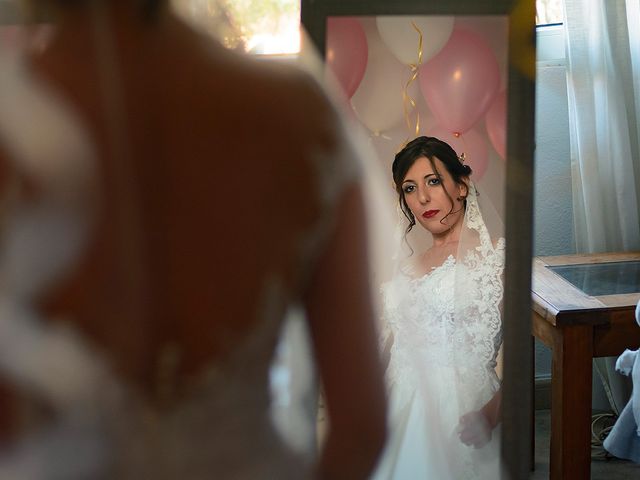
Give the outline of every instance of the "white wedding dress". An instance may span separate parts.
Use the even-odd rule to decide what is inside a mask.
[[[402,480],[427,479],[440,480],[499,479],[499,431],[494,429],[490,443],[478,449],[464,445],[459,439],[457,430],[459,417],[484,406],[499,388],[496,364],[502,336],[500,306],[503,294],[502,277],[504,262],[504,238],[492,243],[479,210],[475,189],[471,187],[465,215],[466,238],[477,239],[424,275],[416,277],[414,267],[406,265],[382,288],[385,326],[383,341],[390,333],[393,337],[387,374],[390,397],[390,436],[385,453],[374,478]]]
[[[60,180],[62,192],[50,202],[28,207],[13,203],[3,214],[0,260],[0,373],[30,398],[49,407],[52,416],[17,443],[0,448],[0,480],[153,479],[300,479],[310,477],[315,451],[299,452],[286,443],[272,421],[271,368],[286,312],[297,300],[295,292],[285,291],[277,275],[264,277],[255,327],[237,343],[233,353],[210,365],[191,387],[188,394],[168,410],[158,410],[147,403],[134,387],[115,375],[106,358],[73,329],[42,321],[31,299],[54,282],[80,254],[91,222],[81,204],[65,195],[94,172],[91,163],[95,159],[81,125],[64,102],[25,72],[19,58],[0,59],[0,144],[17,169],[30,176],[42,173],[43,185]],[[332,222],[337,200],[355,176],[354,154],[347,142],[339,137],[335,151],[309,154],[309,160],[317,164],[318,194],[324,209],[313,228],[299,238],[300,271],[307,271]],[[315,423],[315,411],[302,421]],[[305,427],[293,420],[288,428]]]

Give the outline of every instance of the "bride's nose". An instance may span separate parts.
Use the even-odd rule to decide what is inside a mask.
[[[418,189],[418,196],[420,203],[425,204],[429,201],[429,197],[426,186],[420,186]]]

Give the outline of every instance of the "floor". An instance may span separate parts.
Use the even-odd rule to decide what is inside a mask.
[[[599,452],[593,449],[593,454],[591,466],[591,480],[625,480],[640,479],[640,464],[638,464],[613,458],[607,459],[596,458]],[[536,435],[535,456],[535,469],[529,480],[539,480],[548,479],[549,471],[549,444],[550,422],[550,410],[537,410],[535,424]]]

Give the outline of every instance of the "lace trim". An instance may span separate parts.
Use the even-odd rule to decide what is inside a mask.
[[[95,153],[86,131],[73,111],[52,91],[27,73],[22,57],[0,54],[0,141],[9,155],[7,159],[17,174],[29,178],[43,193],[45,200],[24,205],[16,195],[5,200],[2,233],[3,248],[0,254],[0,281],[4,294],[27,299],[41,291],[61,274],[84,247],[90,226],[94,205],[92,192],[95,188]]]
[[[496,361],[499,349],[502,342],[502,321],[501,306],[504,290],[503,279],[505,252],[505,239],[501,237],[496,242],[495,247],[490,237],[479,208],[475,187],[473,185],[467,202],[468,210],[465,218],[468,228],[478,232],[480,237],[480,243],[475,249],[468,251],[464,259],[464,263],[467,267],[465,274],[467,283],[477,286],[477,290],[480,294],[469,307],[460,312],[458,316],[482,319],[483,328],[478,325],[479,322],[469,322],[468,337],[473,354],[493,371],[496,366]],[[456,286],[463,283],[456,281]]]
[[[208,475],[216,472],[223,458],[233,473],[242,471],[245,438],[253,438],[262,453],[256,457],[254,466],[259,464],[265,468],[277,458],[287,458],[299,474],[307,469],[305,460],[285,447],[269,420],[268,371],[276,340],[286,298],[279,282],[271,278],[265,286],[258,327],[250,331],[228,358],[215,362],[199,377],[191,392],[170,410],[159,412],[145,403],[132,387],[117,381],[108,370],[97,353],[87,349],[83,341],[70,329],[44,326],[35,313],[5,298],[0,298],[0,367],[36,397],[48,400],[58,413],[56,421],[9,457],[0,461],[0,476],[21,464],[21,458],[29,458],[41,451],[45,455],[41,460],[48,471],[57,469],[46,454],[49,443],[65,445],[67,455],[73,445],[78,446],[87,442],[94,446],[90,454],[95,460],[91,466],[84,460],[76,462],[68,455],[64,465],[58,465],[66,471],[90,471],[89,477],[95,475],[108,465],[119,472],[118,478],[136,478],[135,472],[142,474],[157,470],[153,465],[163,465],[165,470],[157,478],[175,478],[165,472],[184,467],[192,471],[199,464]],[[193,444],[211,445],[213,449],[192,449]]]

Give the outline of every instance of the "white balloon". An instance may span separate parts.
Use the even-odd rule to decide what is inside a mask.
[[[363,23],[369,48],[367,68],[362,81],[351,99],[351,103],[358,119],[372,132],[384,132],[400,122],[404,118],[403,93],[405,86],[411,77],[411,71],[394,57],[379,37],[375,25]],[[415,100],[419,97],[418,83],[416,79],[409,89],[409,96]]]
[[[383,41],[398,60],[405,64],[418,64],[419,58],[419,34],[413,26],[412,22],[421,32],[423,37],[422,48],[422,64],[433,57],[444,47],[452,33],[454,22],[454,16],[380,16],[376,18],[377,29]]]

